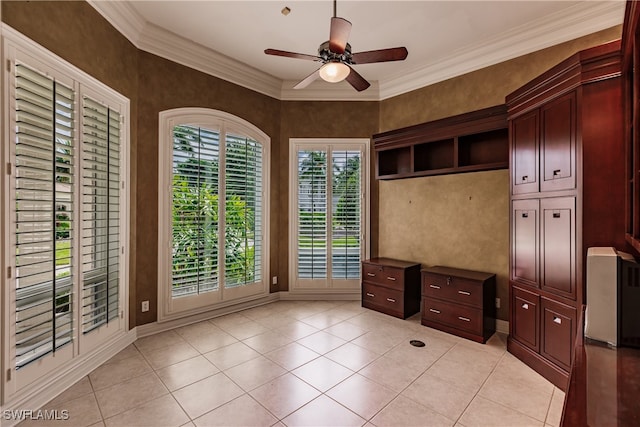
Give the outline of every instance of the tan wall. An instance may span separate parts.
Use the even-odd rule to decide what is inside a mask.
[[[425,266],[442,265],[497,273],[497,295],[502,301],[496,317],[508,321],[509,231],[509,178],[507,170],[442,176],[379,182],[379,255],[420,262]],[[497,105],[504,103],[507,95],[540,74],[578,51],[621,37],[621,26],[613,28],[520,57],[382,101],[380,105],[380,131],[386,131]]]

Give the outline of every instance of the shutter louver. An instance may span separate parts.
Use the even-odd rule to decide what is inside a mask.
[[[15,335],[16,365],[17,370],[72,341],[72,278],[73,196],[74,189],[73,170],[74,91],[48,77],[42,75],[21,64],[17,64],[15,85],[16,99],[15,182],[16,260],[16,304]]]
[[[119,264],[120,232],[119,228],[120,194],[120,114],[87,97],[83,97],[82,187],[82,262],[83,284],[82,311],[82,331],[87,333],[117,317],[119,312]]]
[[[356,279],[360,277],[361,229],[360,219],[361,215],[361,180],[360,163],[361,153],[357,151],[332,151],[332,172],[333,176],[332,191],[332,279]]]
[[[317,151],[299,150],[298,155],[298,263],[297,269],[299,278],[308,279],[318,279],[327,278],[327,151]]]
[[[183,125],[174,127],[173,134],[172,225],[172,298],[188,296],[218,290],[218,193],[219,189],[218,174],[220,136],[218,132],[193,126]]]
[[[232,135],[226,135],[225,178],[225,287],[229,288],[254,283],[261,281],[262,249],[262,146],[257,142],[248,138]]]

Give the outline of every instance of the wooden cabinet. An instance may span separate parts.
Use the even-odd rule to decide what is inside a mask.
[[[422,269],[422,324],[440,330],[483,343],[495,332],[495,274],[464,270],[439,266]]]
[[[510,331],[508,350],[562,389],[566,388],[576,328],[576,311],[585,301],[585,260],[587,248],[593,246],[612,246],[624,251],[624,196],[620,189],[624,184],[624,163],[622,144],[622,96],[620,80],[620,42],[613,42],[579,52],[508,96],[507,101],[510,135],[510,151],[513,167],[511,172]]]
[[[420,311],[420,264],[411,262],[386,258],[374,258],[362,262],[362,306],[387,314],[404,319]]]
[[[505,105],[493,107],[418,125],[374,135],[373,140],[376,157],[376,178],[381,179],[394,179],[508,168],[508,136]]]

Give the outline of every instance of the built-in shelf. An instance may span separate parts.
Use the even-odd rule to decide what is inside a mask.
[[[377,154],[376,165],[376,175],[378,179],[396,179],[423,176],[447,174],[509,168],[508,135],[505,105],[485,109],[379,134],[373,136],[374,148]]]

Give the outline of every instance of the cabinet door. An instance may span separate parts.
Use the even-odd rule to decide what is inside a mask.
[[[562,190],[575,188],[576,180],[575,175],[576,159],[576,95],[574,91],[548,103],[540,109],[541,123],[541,176],[540,191],[546,191]]]
[[[538,109],[525,115],[516,118],[510,121],[510,131],[512,163],[512,194],[534,193],[538,191],[538,155],[539,125],[539,118]]]
[[[542,319],[542,333],[540,353],[547,358],[568,371],[570,370],[576,330],[576,310],[572,307],[544,298],[541,299]]]
[[[576,234],[575,201],[574,197],[544,199],[540,200],[541,220],[541,289],[569,298],[576,299]]]
[[[512,337],[522,344],[539,353],[539,313],[539,295],[512,286],[511,299],[511,315],[510,324]]]
[[[514,200],[512,203],[512,231],[511,235],[512,239],[511,262],[511,279],[520,282],[533,286],[538,286],[538,260],[539,244],[538,246],[539,224],[539,201],[536,199],[532,200]]]

